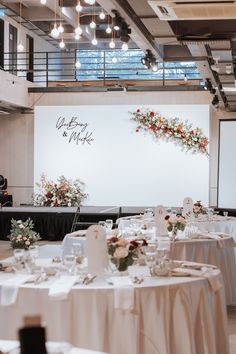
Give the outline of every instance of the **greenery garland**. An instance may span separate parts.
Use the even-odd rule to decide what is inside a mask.
[[[168,119],[162,116],[160,113],[149,110],[142,111],[139,107],[135,112],[131,112],[131,119],[137,123],[138,125],[135,132],[143,131],[147,131],[151,133],[156,139],[163,139],[174,142],[181,146],[184,150],[193,152],[194,153],[201,153],[208,156],[208,152],[207,148],[209,143],[209,139],[205,136],[200,128],[193,128],[192,124],[184,123],[178,118],[172,118]]]

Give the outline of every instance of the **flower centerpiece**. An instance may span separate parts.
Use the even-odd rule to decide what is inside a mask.
[[[173,241],[175,240],[178,230],[183,231],[185,230],[186,225],[186,221],[185,217],[184,217],[180,215],[175,216],[177,217],[173,217],[169,215],[168,214],[165,218],[165,219],[167,223],[167,229],[170,233],[170,236]]]
[[[43,173],[41,176],[40,182],[35,184],[40,191],[33,196],[35,206],[48,206],[52,207],[65,206],[71,207],[75,206],[79,206],[83,200],[87,199],[87,194],[82,191],[84,184],[78,178],[74,181],[67,179],[63,176],[61,176],[58,178],[56,183],[52,181],[46,179],[46,177]]]
[[[128,266],[131,266],[138,257],[141,252],[141,247],[147,244],[145,240],[141,240],[141,242],[139,242],[135,240],[130,241],[116,237],[113,237],[108,240],[107,244],[108,248],[108,253],[110,257],[111,262],[115,265],[118,271],[123,271],[127,270]]]
[[[207,148],[209,144],[209,140],[203,133],[201,129],[197,127],[195,128],[187,122],[183,122],[178,118],[170,118],[168,119],[160,114],[160,113],[149,110],[144,110],[138,109],[134,112],[131,112],[132,116],[131,119],[137,123],[136,132],[143,131],[150,132],[155,139],[163,139],[167,141],[171,141],[181,146],[184,150],[193,152],[194,153],[201,153],[208,156],[208,152]]]
[[[25,249],[27,250],[32,244],[41,239],[39,234],[37,233],[33,230],[34,226],[33,221],[29,218],[25,221],[12,219],[11,222],[11,228],[9,237],[12,249],[18,248]]]
[[[193,208],[193,212],[195,217],[198,217],[200,214],[205,215],[207,214],[207,212],[203,205],[202,205],[201,201],[196,201],[194,204]]]

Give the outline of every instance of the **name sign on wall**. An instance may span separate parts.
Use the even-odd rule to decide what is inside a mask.
[[[74,143],[78,145],[81,144],[88,144],[90,145],[94,140],[93,133],[94,132],[89,129],[89,124],[80,120],[78,116],[73,116],[70,118],[66,118],[62,116],[60,116],[57,120],[56,125],[56,129],[61,132],[61,136],[69,142],[67,143]]]

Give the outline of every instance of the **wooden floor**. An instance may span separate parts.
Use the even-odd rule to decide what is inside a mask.
[[[228,308],[228,328],[229,332],[230,348],[230,354],[236,354],[236,307],[232,307]],[[7,241],[0,241],[0,260],[10,256],[12,255],[12,251],[10,247],[10,243]],[[39,245],[50,244],[60,244],[60,242],[39,241],[38,243]],[[221,353],[219,354],[223,354],[225,353]]]

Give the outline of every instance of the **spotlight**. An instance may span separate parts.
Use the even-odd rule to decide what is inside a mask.
[[[212,87],[210,90],[210,93],[214,95],[216,93],[216,89]]]
[[[120,30],[120,39],[122,42],[126,42],[127,43],[130,39],[131,30],[125,22],[124,23],[123,21],[122,26]]]
[[[219,107],[219,99],[217,95],[216,94],[213,98],[212,102],[211,102],[214,107],[217,108]]]
[[[119,12],[114,11],[115,13],[115,17],[113,19],[113,27],[115,31],[119,31],[122,25],[123,20],[119,14],[117,13]]]
[[[141,62],[145,67],[145,68],[149,69],[153,69],[154,67],[154,71],[157,71],[157,62],[155,57],[151,51],[152,50],[147,50],[145,56],[141,58]]]
[[[59,46],[62,50],[63,49],[65,48],[65,44],[63,40],[64,39],[62,39],[59,44]]]
[[[91,29],[95,29],[96,28],[96,24],[93,20],[89,25]]]
[[[104,12],[103,13],[103,9],[99,15],[99,18],[102,20],[104,20],[106,16]]]
[[[209,90],[209,91],[213,88],[212,85],[212,84],[209,78],[207,78],[205,82],[204,89],[205,90]]]

